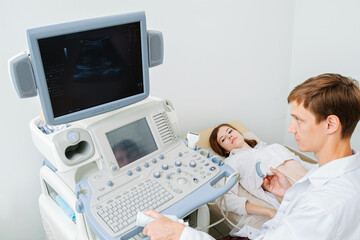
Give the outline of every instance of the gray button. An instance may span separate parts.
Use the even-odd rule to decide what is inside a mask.
[[[186,184],[187,182],[188,181],[184,178],[178,178],[177,180],[178,184],[183,185],[181,184]]]
[[[180,194],[183,192],[182,190],[178,189],[173,189],[174,192]]]

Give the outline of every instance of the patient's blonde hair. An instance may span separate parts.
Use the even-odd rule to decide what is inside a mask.
[[[219,129],[220,128],[224,126],[230,127],[231,128],[241,133],[242,134],[241,132],[229,124],[228,124],[224,123],[226,124],[221,124],[213,129],[212,133],[210,134],[209,141],[211,148],[218,154],[222,156],[228,157],[229,155],[229,154],[226,150],[221,147],[217,140],[217,136]],[[257,145],[257,141],[253,139],[245,139],[244,137],[244,141],[252,148],[253,148]]]

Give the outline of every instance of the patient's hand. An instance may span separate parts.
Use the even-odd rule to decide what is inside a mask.
[[[271,208],[269,208],[268,217],[271,219],[275,216],[277,211]]]
[[[264,179],[263,184],[263,188],[268,191],[276,195],[276,196],[283,197],[285,193],[291,186],[290,182],[287,180],[286,176],[281,173],[278,170],[271,168],[270,169],[274,175],[267,175]]]

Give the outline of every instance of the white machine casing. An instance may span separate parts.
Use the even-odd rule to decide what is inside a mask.
[[[40,179],[41,181],[42,193],[39,198],[39,204],[40,212],[47,239],[56,240],[97,240],[99,239],[89,227],[86,221],[84,213],[78,213],[75,209],[76,197],[74,193],[67,184],[63,180],[60,173],[51,171],[47,166],[43,166],[40,171]],[[207,205],[203,205],[183,218],[190,224],[190,226],[200,230],[204,228],[210,224],[210,214]],[[59,194],[71,207],[75,214],[76,222],[73,221],[68,217],[54,200],[49,192],[49,188],[53,188],[54,193]],[[136,235],[129,239],[132,240],[140,240],[144,236]],[[82,171],[80,172],[84,173],[87,171]]]
[[[30,123],[30,127],[33,143],[43,156],[59,171],[64,172],[72,170],[96,160],[98,164],[103,164],[100,160],[101,156],[94,144],[89,127],[102,119],[121,113],[125,113],[130,116],[134,116],[134,111],[137,112],[147,111],[150,104],[154,107],[158,103],[157,112],[161,111],[166,112],[167,118],[176,136],[180,133],[177,125],[175,113],[171,110],[171,103],[166,100],[161,100],[155,97],[148,97],[148,98],[138,103],[107,113],[68,124],[71,125],[60,131],[49,134],[44,134],[39,128],[39,122],[41,121],[39,117],[34,118]],[[68,138],[68,133],[75,131],[79,133],[79,137],[77,141],[70,141]]]
[[[56,170],[52,169],[45,165],[40,169],[40,174],[42,193],[39,199],[40,210],[46,234],[48,239],[65,239],[88,240],[99,239],[89,227],[86,220],[84,213],[77,212],[75,208],[77,200],[75,193],[75,187],[77,182],[86,177],[103,169],[111,179],[114,173],[111,169],[111,165],[101,159],[104,157],[96,144],[91,146],[89,151],[80,151],[75,159],[73,164],[69,158],[64,161],[65,151],[68,147],[75,145],[82,141],[86,141],[88,145],[93,144],[99,139],[94,140],[92,135],[96,129],[96,125],[104,119],[109,119],[116,118],[117,115],[124,116],[124,114],[131,116],[123,123],[130,122],[138,117],[138,114],[143,115],[162,113],[166,115],[169,127],[178,135],[179,131],[176,117],[170,102],[153,97],[149,98],[133,105],[108,113],[91,118],[72,123],[71,126],[54,133],[48,134],[43,133],[37,126],[39,118],[32,120],[30,124],[34,144],[49,162]],[[191,222],[191,218],[195,219],[197,228],[201,229],[209,224],[209,210],[205,204],[193,212],[188,214],[189,222]],[[60,195],[74,212],[76,221],[72,221],[63,211],[55,201],[55,195]],[[78,141],[74,142],[67,141],[62,137],[67,136],[69,131],[77,131],[81,133]],[[130,239],[142,239],[138,235]],[[127,171],[127,166],[125,166],[121,171]],[[129,168],[133,168],[130,163]]]

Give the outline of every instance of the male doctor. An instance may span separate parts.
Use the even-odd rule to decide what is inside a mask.
[[[276,170],[272,169],[274,175],[264,178],[264,187],[269,191],[284,198],[274,218],[266,222],[260,230],[260,233],[256,239],[333,239],[358,239],[360,235],[360,157],[358,151],[351,149],[350,138],[360,118],[360,90],[357,81],[337,74],[323,74],[307,80],[293,89],[288,97],[288,101],[291,105],[291,113],[292,119],[287,131],[294,134],[299,150],[305,152],[313,152],[319,164],[313,168],[301,179],[291,187],[286,177]],[[170,220],[157,212],[151,210],[144,213],[155,219],[144,228],[143,233],[153,240],[171,239],[178,240],[201,240],[214,239],[207,234]]]

